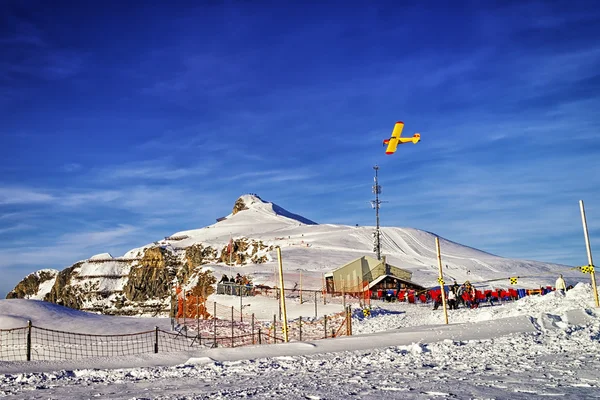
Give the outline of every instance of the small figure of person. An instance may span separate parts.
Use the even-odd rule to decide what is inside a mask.
[[[229,283],[229,279],[227,275],[225,274],[223,274],[221,280],[218,282],[219,284],[224,283],[226,284]]]
[[[555,283],[555,287],[557,291],[559,291],[563,294],[565,293],[566,289],[566,284],[563,278],[563,276],[561,273]]]
[[[434,300],[434,308],[432,309],[436,310],[442,305],[442,301],[441,292],[438,294],[436,294],[436,296]]]
[[[237,285],[241,285],[242,283],[242,277],[239,272],[235,278],[235,282]]]
[[[494,306],[493,300],[494,302],[494,296],[493,298],[491,290],[485,293],[486,299],[486,301],[488,301],[490,305],[490,306]]]
[[[448,296],[448,303],[449,307],[451,310],[456,309],[458,309],[457,301],[455,292],[453,290],[449,290],[448,293],[447,298]]]
[[[454,282],[452,286],[451,285],[451,290],[453,291],[456,296],[458,296],[458,291],[460,287],[455,279]]]

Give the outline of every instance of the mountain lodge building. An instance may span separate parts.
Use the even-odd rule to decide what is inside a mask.
[[[392,289],[410,289],[423,290],[424,287],[411,281],[412,273],[387,263],[384,256],[381,261],[368,256],[362,256],[325,275],[326,289],[327,293],[356,293],[368,290],[374,291]]]

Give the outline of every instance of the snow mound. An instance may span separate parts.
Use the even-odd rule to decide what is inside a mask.
[[[35,326],[52,329],[57,329],[74,333],[103,334],[121,334],[151,330],[157,325],[161,326],[164,330],[170,329],[170,322],[168,318],[141,320],[134,317],[116,317],[90,313],[73,309],[52,303],[38,300],[12,299],[0,300],[0,328],[5,329],[26,327],[29,319]],[[163,324],[155,322],[165,320]]]
[[[113,259],[113,256],[109,253],[101,253],[90,257],[89,261],[90,260],[104,260]]]

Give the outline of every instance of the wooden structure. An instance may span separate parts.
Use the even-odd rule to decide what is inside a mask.
[[[421,290],[423,287],[411,281],[412,273],[387,263],[385,257],[380,261],[374,258],[367,256],[362,256],[325,275],[326,289],[327,293],[355,293],[362,292],[366,290],[389,289],[401,288],[402,289],[416,289]]]

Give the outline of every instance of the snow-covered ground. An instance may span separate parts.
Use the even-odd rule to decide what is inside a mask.
[[[589,284],[579,284],[564,295],[555,292],[542,296],[534,296],[496,306],[449,311],[449,325],[444,325],[444,311],[421,305],[374,303],[371,317],[364,318],[360,312],[353,313],[353,336],[315,341],[233,348],[218,348],[176,353],[66,361],[0,362],[0,393],[16,398],[45,399],[107,398],[114,399],[169,399],[276,398],[309,399],[386,398],[531,399],[545,397],[572,399],[600,398],[600,318]],[[0,328],[22,326],[23,320],[32,319],[36,325],[59,330],[94,333],[128,333],[169,324],[166,319],[112,317],[87,314],[36,301],[3,299],[0,303]],[[290,314],[302,315],[295,302],[289,302]],[[266,310],[271,316],[275,310]]]

